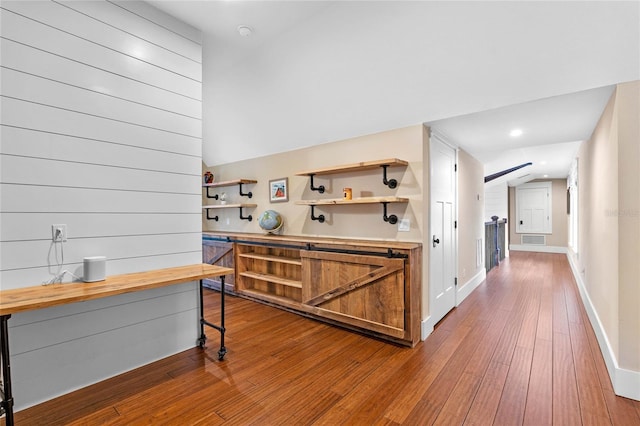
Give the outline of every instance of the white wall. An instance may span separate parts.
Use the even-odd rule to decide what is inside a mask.
[[[51,224],[67,224],[69,241],[64,245],[64,268],[81,277],[84,256],[106,255],[108,275],[153,269],[201,262],[201,49],[199,33],[141,2],[34,2],[2,1],[1,6],[1,182],[0,285],[3,290],[37,285],[51,278],[57,267],[51,237]],[[197,332],[196,283],[189,283],[162,289],[14,315],[9,321],[14,392],[17,410],[194,346]]]
[[[205,40],[204,67],[220,71],[204,75],[204,160],[209,165],[222,164],[387,130],[604,86],[640,78],[640,40],[638,36],[638,2],[537,2],[335,1],[328,7],[271,38],[261,38],[260,28],[256,28],[255,39],[262,43],[225,70],[219,64],[227,64],[215,40]]]
[[[508,218],[508,189],[506,181],[498,184],[485,184],[484,193],[484,222],[492,222],[491,216],[499,216],[499,219]]]

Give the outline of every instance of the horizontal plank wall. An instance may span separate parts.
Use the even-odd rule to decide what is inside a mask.
[[[41,284],[55,277],[64,248],[64,269],[81,278],[84,256],[106,255],[108,275],[197,263],[201,262],[201,195],[200,180],[202,141],[202,77],[200,33],[142,2],[106,1],[1,1],[1,128],[0,283],[2,290]],[[196,345],[197,304],[195,282],[177,286],[15,315],[9,320],[16,409],[21,409]],[[51,242],[51,224],[67,224],[68,241],[62,246]],[[64,275],[63,281],[73,280],[71,274]]]

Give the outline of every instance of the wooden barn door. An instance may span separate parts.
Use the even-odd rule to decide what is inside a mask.
[[[302,250],[300,254],[302,259],[302,281],[310,284],[303,286],[302,303],[304,309],[314,314],[386,335],[402,338],[405,333],[405,263],[404,259]]]

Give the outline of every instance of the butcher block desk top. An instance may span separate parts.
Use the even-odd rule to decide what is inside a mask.
[[[206,264],[189,265],[127,274],[109,276],[103,281],[87,283],[81,282],[55,284],[44,286],[40,285],[23,288],[0,291],[0,315],[3,316],[21,312],[51,307],[66,304],[85,301],[161,287],[235,273],[233,269]]]

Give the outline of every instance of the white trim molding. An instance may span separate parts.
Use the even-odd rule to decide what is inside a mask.
[[[456,306],[459,306],[471,293],[474,290],[485,280],[486,276],[486,269],[481,267],[481,270],[469,280],[461,286],[459,285],[456,290]]]
[[[598,316],[594,306],[588,294],[577,264],[575,262],[575,258],[571,254],[567,253],[567,257],[573,273],[584,306],[595,334],[607,368],[616,395],[640,401],[640,372],[624,369],[619,367],[615,354],[610,344],[603,326]]]
[[[432,333],[434,329],[434,325],[432,322],[431,316],[430,316],[421,321],[421,340],[423,341]]]
[[[552,253],[567,254],[568,252],[567,247],[555,246],[549,246],[529,245],[525,245],[511,244],[509,246],[509,250],[516,251],[539,252],[548,253]]]
[[[471,293],[474,290],[486,279],[486,269],[482,268],[479,272],[462,286],[456,290],[456,307],[460,305]],[[431,315],[421,321],[421,340],[424,341],[433,332],[435,323],[433,324]]]

